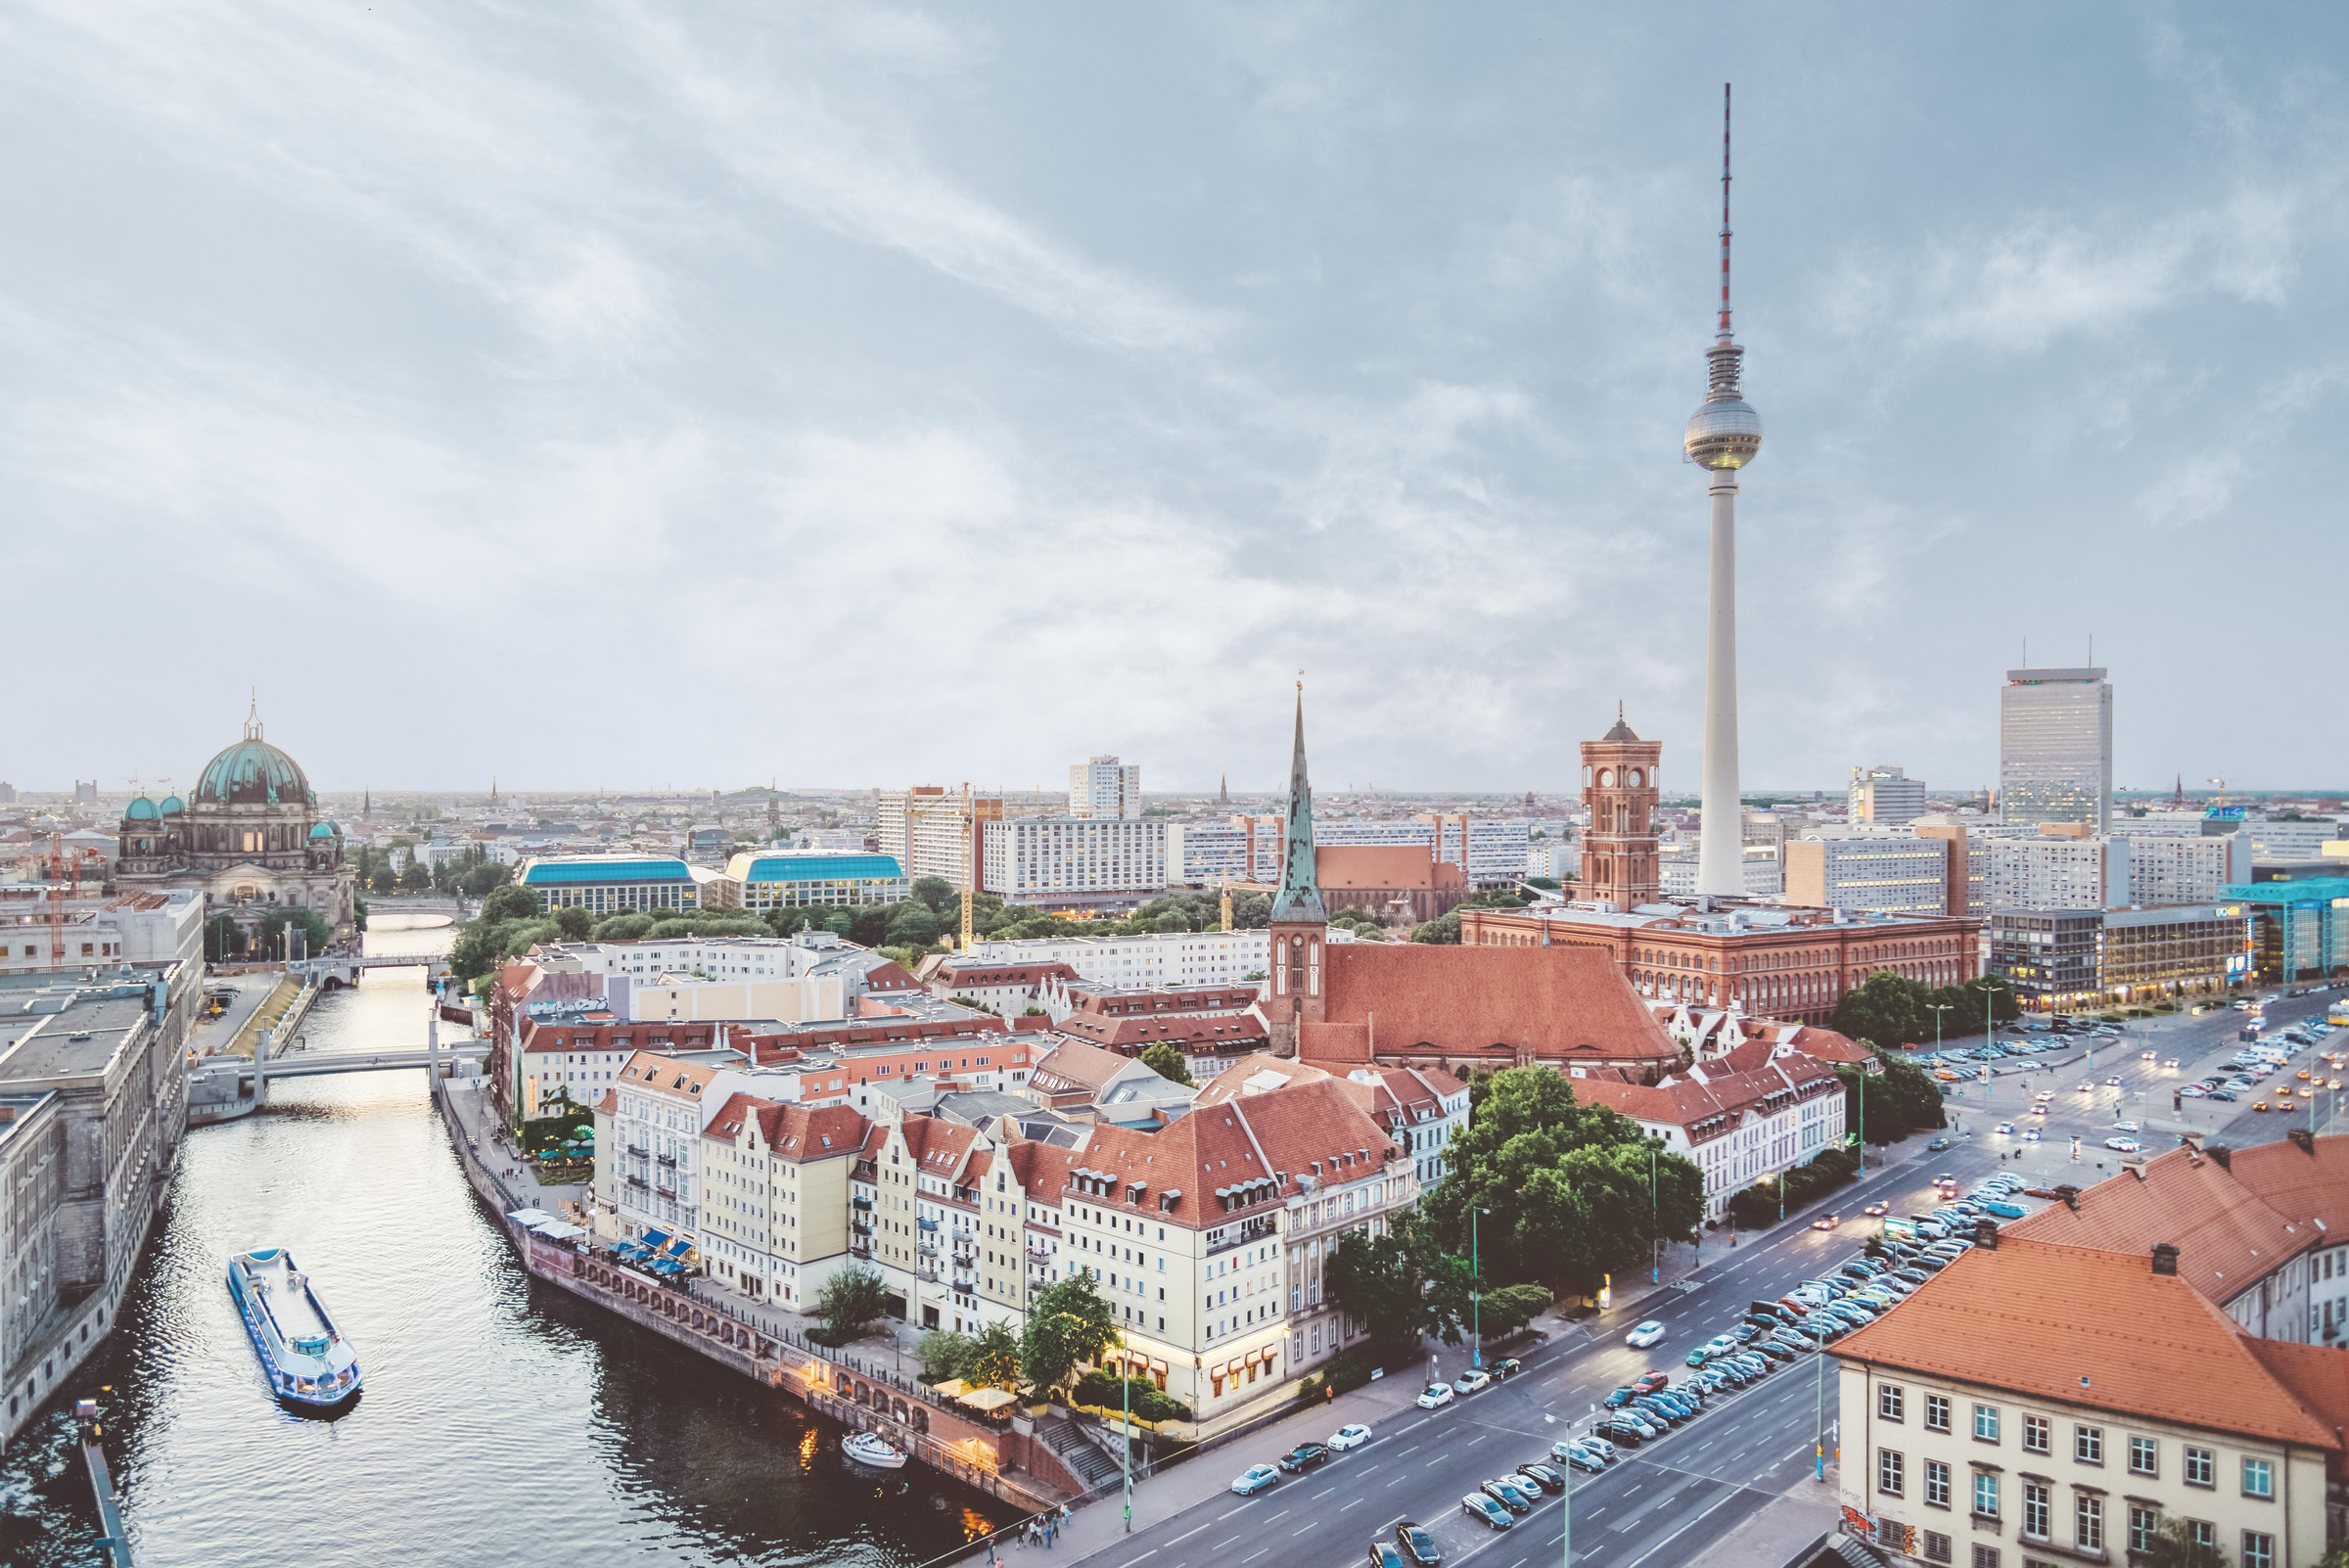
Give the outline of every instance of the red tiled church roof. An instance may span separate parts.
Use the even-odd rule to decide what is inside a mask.
[[[1326,1023],[1300,1026],[1299,1055],[1313,1061],[1367,1062],[1372,1056],[1493,1054],[1506,1061],[1523,1048],[1544,1063],[1637,1061],[1658,1066],[1678,1063],[1681,1053],[1630,986],[1610,954],[1597,949],[1566,946],[1511,947],[1410,944],[1326,945]]]

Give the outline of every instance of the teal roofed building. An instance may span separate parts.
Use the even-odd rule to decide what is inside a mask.
[[[789,851],[734,854],[718,886],[718,902],[761,913],[776,908],[887,904],[910,898],[910,882],[897,856],[872,853],[825,851]]]
[[[716,872],[700,870],[675,857],[619,854],[549,857],[525,861],[517,881],[535,895],[542,910],[577,905],[597,915],[703,907],[702,889],[720,880]]]

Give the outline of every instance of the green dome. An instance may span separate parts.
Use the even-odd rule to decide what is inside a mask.
[[[160,813],[163,815],[178,814],[183,812],[185,808],[183,800],[175,794],[165,796],[160,807]]]
[[[150,799],[142,794],[129,803],[125,814],[125,820],[155,820],[159,815],[157,805]]]
[[[313,840],[330,840],[336,836],[336,828],[333,823],[322,820],[313,825],[309,832],[308,837]]]
[[[257,738],[248,738],[224,750],[207,762],[193,796],[199,806],[256,805],[306,805],[310,799],[309,785],[299,766],[285,752]]]

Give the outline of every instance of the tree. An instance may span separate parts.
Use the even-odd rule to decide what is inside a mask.
[[[2160,1519],[2145,1554],[2130,1553],[2131,1559],[2144,1564],[2146,1568],[2231,1568],[2227,1552],[2214,1545],[2204,1545],[2197,1540],[2195,1524],[2187,1519],[2164,1514]],[[2327,1554],[2319,1568],[2349,1568],[2349,1547]]]
[[[1170,1082],[1184,1086],[1195,1086],[1188,1068],[1187,1060],[1181,1051],[1170,1041],[1159,1041],[1145,1048],[1138,1057],[1140,1063]]]
[[[280,908],[263,915],[258,932],[258,951],[272,959],[284,956],[287,950],[282,934],[290,927],[301,929],[308,953],[313,956],[323,952],[332,940],[332,932],[323,919],[311,910]]]
[[[976,1384],[1013,1391],[1020,1375],[1019,1339],[1004,1321],[994,1320],[985,1324],[974,1338],[969,1380]]]
[[[540,912],[537,898],[528,889],[517,884],[497,889],[485,896],[480,909],[478,919],[490,922],[535,916]]]
[[[471,897],[481,898],[509,883],[512,877],[512,866],[485,859],[467,868],[459,879],[458,885],[461,891]]]
[[[1497,1336],[1512,1333],[1526,1326],[1554,1304],[1554,1294],[1543,1287],[1532,1283],[1504,1287],[1483,1295],[1479,1320],[1485,1333]]]
[[[822,1316],[833,1334],[844,1342],[861,1335],[872,1320],[886,1313],[887,1287],[880,1273],[858,1264],[836,1271],[823,1285],[814,1304],[817,1315]]]
[[[1415,943],[1438,945],[1458,945],[1461,940],[1461,922],[1456,910],[1413,927],[1409,939]]]
[[[1097,1293],[1091,1271],[1080,1269],[1079,1273],[1044,1288],[1035,1298],[1020,1340],[1019,1360],[1031,1387],[1042,1394],[1055,1390],[1067,1382],[1081,1363],[1097,1362],[1106,1352],[1123,1344],[1115,1322],[1115,1308]]]
[[[421,860],[411,860],[398,879],[398,887],[405,892],[424,892],[430,890],[432,881],[431,873]]]
[[[241,953],[244,945],[242,935],[234,920],[226,915],[219,915],[207,922],[205,928],[206,961],[215,963],[224,962]]]
[[[1608,1273],[1644,1262],[1655,1242],[1693,1237],[1704,1212],[1703,1176],[1692,1163],[1652,1143],[1635,1123],[1606,1107],[1579,1105],[1569,1081],[1547,1067],[1507,1068],[1493,1074],[1480,1096],[1473,1083],[1471,1122],[1445,1149],[1446,1174],[1423,1202],[1451,1251],[1468,1252],[1470,1210],[1478,1210],[1477,1240],[1484,1279],[1512,1283],[1554,1281],[1588,1293]]]
[[[598,923],[592,912],[580,905],[566,905],[552,911],[552,920],[568,941],[586,941]]]
[[[937,1383],[955,1378],[967,1378],[973,1367],[975,1342],[960,1333],[933,1329],[922,1335],[915,1348],[925,1382]]]
[[[1930,1036],[1932,1015],[1924,1010],[1921,988],[1889,970],[1878,970],[1839,1000],[1833,1016],[1833,1028],[1855,1040],[1863,1038],[1884,1045],[1897,1045]]]
[[[1431,1275],[1445,1264],[1431,1229],[1414,1214],[1398,1215],[1384,1234],[1374,1236],[1359,1229],[1342,1236],[1324,1267],[1324,1286],[1329,1300],[1340,1312],[1363,1324],[1372,1341],[1384,1355],[1409,1355],[1422,1334],[1435,1334],[1453,1345],[1459,1344],[1460,1320],[1451,1299],[1459,1292],[1431,1289]]]
[[[591,939],[598,942],[631,942],[641,940],[651,928],[654,922],[651,916],[641,912],[628,912],[608,917],[596,925],[591,932]]]

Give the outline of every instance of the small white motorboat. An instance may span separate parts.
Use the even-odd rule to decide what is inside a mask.
[[[873,1432],[861,1432],[851,1435],[842,1443],[842,1452],[850,1458],[866,1466],[885,1469],[898,1469],[906,1464],[908,1455]]]

